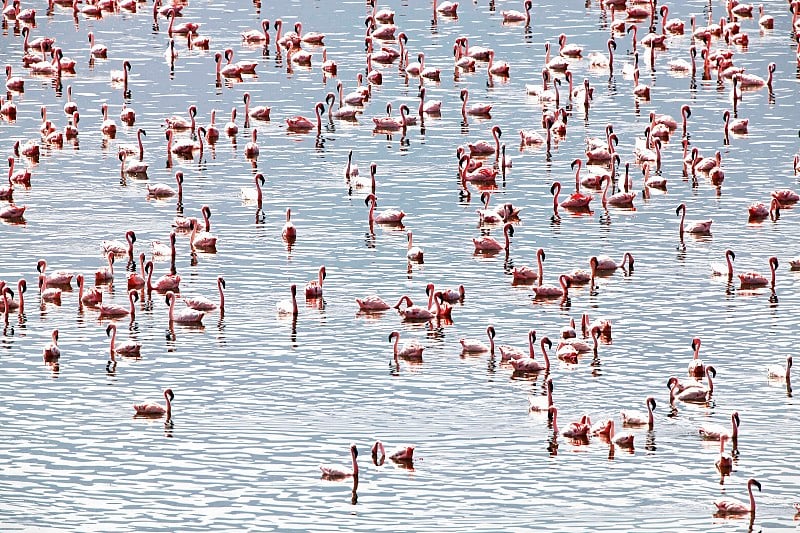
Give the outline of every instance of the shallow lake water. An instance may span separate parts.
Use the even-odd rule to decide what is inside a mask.
[[[739,19],[750,45],[732,47],[735,65],[766,78],[769,62],[776,63],[773,87],[744,92],[735,114],[750,121],[748,134],[724,140],[723,110],[731,110],[731,80],[704,79],[701,58],[696,76],[669,71],[668,61],[689,58],[691,15],[700,26],[727,16],[724,2],[692,1],[673,5],[669,15],[686,21],[686,35],[671,35],[654,57],[639,43],[640,82],[652,87],[649,101],[633,97],[631,33],[617,34],[613,73],[589,66],[588,52],[606,52],[612,13],[595,2],[534,2],[530,24],[503,24],[502,10],[523,9],[519,2],[461,2],[457,18],[433,15],[431,2],[388,2],[412,59],[424,51],[426,65],[442,69],[440,82],[405,75],[395,63],[377,67],[384,76],[355,122],[323,117],[321,131],[289,132],[284,119],[299,114],[310,118],[339,80],[350,93],[365,70],[365,18],[373,8],[364,2],[294,1],[277,5],[232,1],[188,4],[175,22],[198,22],[210,49],[188,49],[186,37],[175,35],[176,60],[167,62],[169,18],[154,18],[151,2],[95,19],[38,1],[30,38],[50,36],[78,65],[58,81],[23,68],[22,23],[5,20],[0,38],[0,60],[25,80],[24,92],[13,94],[17,120],[0,122],[0,148],[11,157],[15,141],[35,140],[42,148],[38,162],[19,156],[15,167],[31,167],[31,188],[14,186],[14,202],[27,207],[23,220],[0,222],[0,277],[17,293],[17,279],[27,280],[25,314],[11,313],[0,337],[0,469],[0,525],[4,529],[103,531],[365,530],[726,530],[796,528],[798,405],[789,385],[767,378],[766,365],[781,365],[796,347],[800,280],[788,263],[799,255],[797,210],[787,206],[776,221],[748,222],[748,204],[769,201],[772,190],[799,187],[792,161],[800,146],[796,41],[786,1],[769,0],[763,7],[776,18],[774,30],[760,30],[757,17]],[[118,339],[141,342],[141,358],[109,357],[108,323],[94,308],[79,305],[75,281],[59,305],[39,301],[37,261],[87,277],[106,264],[100,243],[136,232],[135,254],[151,255],[151,241],[168,242],[175,214],[201,218],[201,206],[209,205],[217,253],[192,251],[187,232],[178,232],[176,265],[182,295],[217,298],[217,276],[225,278],[225,313],[209,312],[200,327],[170,323],[163,293],[142,291],[134,320],[117,319]],[[647,395],[657,400],[653,430],[635,428],[632,453],[595,436],[587,444],[554,435],[546,414],[529,412],[529,397],[544,395],[545,374],[516,375],[499,354],[462,355],[459,338],[485,339],[487,325],[495,326],[497,343],[527,348],[528,331],[556,340],[561,328],[584,313],[613,321],[613,337],[572,365],[552,357],[553,397],[561,430],[584,414],[621,423],[619,410],[644,411]],[[598,190],[588,213],[553,212],[552,182],[572,191],[574,158],[585,158],[585,138],[603,136],[609,122],[618,137],[619,179],[630,162],[635,209],[602,207]],[[488,234],[502,241],[502,225],[479,226],[479,188],[464,196],[455,148],[490,138],[496,125],[513,165],[498,175],[490,204],[522,207],[507,253],[475,254],[472,239]],[[519,148],[519,129],[542,130],[542,105],[524,86],[540,83],[547,41],[556,55],[560,32],[585,50],[569,67],[577,87],[587,78],[595,93],[588,109],[559,89],[568,114],[567,134],[550,147]],[[680,128],[663,144],[660,174],[668,186],[642,198],[642,174],[633,152],[654,111],[678,118],[683,104],[691,105],[687,139],[705,157],[720,151],[725,180],[717,187],[703,174],[684,173]],[[588,266],[590,256],[634,254],[635,268],[597,277],[596,286],[571,287],[568,299],[533,300],[531,286],[512,286],[513,268],[534,265],[538,248],[545,249],[544,284],[556,284],[559,274]],[[286,29],[324,32],[328,57],[339,65],[335,78],[322,72],[322,46],[303,45],[312,55],[312,67],[291,64],[272,38],[268,47],[242,44],[241,32],[281,18]],[[238,130],[189,160],[167,155],[165,118],[186,114],[195,104],[198,125],[208,126],[213,109],[221,130],[236,108]],[[396,311],[361,314],[354,299],[377,293],[393,306],[405,293],[423,307],[429,282],[439,289],[465,287],[465,299],[453,305],[452,320],[404,322]],[[685,379],[695,336],[703,341],[699,356],[718,371],[712,398],[707,404],[669,403],[668,377]],[[721,484],[715,465],[720,445],[700,440],[697,426],[709,422],[727,425],[735,410],[741,418],[733,471]],[[343,176],[350,149],[363,177],[375,162],[378,209],[403,209],[405,230],[368,222],[367,191]],[[415,116],[421,84],[428,100],[442,100],[442,113],[392,135],[375,131],[372,119],[407,104]],[[510,77],[489,76],[482,60],[474,72],[455,72],[452,46],[461,35],[510,64]],[[775,287],[749,290],[710,269],[735,250],[735,269],[769,274],[768,257],[778,257]],[[56,128],[64,129],[68,87],[80,111],[79,137],[58,148],[41,143],[42,105]],[[714,501],[724,495],[746,501],[749,477],[762,483],[755,520],[715,518]],[[216,80],[214,54],[229,47],[237,60],[256,61],[256,76]],[[142,127],[147,178],[120,174],[119,146],[133,144]],[[321,479],[320,463],[349,464],[349,444],[358,445],[359,484]],[[133,403],[162,400],[166,387],[174,391],[172,428],[163,419],[134,418]],[[370,446],[415,445],[413,465],[372,462]],[[392,361],[391,331],[425,346],[422,362]],[[125,256],[117,257],[113,284],[101,286],[104,300],[126,306]],[[713,219],[711,236],[679,235],[676,208],[683,202],[689,220]],[[174,184],[177,170],[184,174],[182,201],[149,199],[147,185]],[[492,103],[491,117],[462,117],[459,92],[466,87],[471,103]],[[258,171],[265,176],[262,210],[240,196]],[[325,265],[324,298],[305,300],[302,288]],[[42,351],[56,328],[62,353],[57,368],[43,363]],[[244,120],[244,93],[254,105],[271,105],[271,121]],[[294,318],[275,311],[297,284],[299,312]],[[406,230],[424,251],[424,264],[408,264]],[[100,133],[103,103],[118,126],[114,139]],[[108,59],[89,58],[89,31],[108,48]],[[130,60],[128,95],[109,76]],[[281,237],[287,207],[298,234],[290,246]],[[261,153],[254,164],[243,153],[255,128]],[[137,111],[133,127],[118,120],[123,104]],[[169,271],[169,258],[156,256],[154,279]],[[640,40],[650,24],[637,22]]]

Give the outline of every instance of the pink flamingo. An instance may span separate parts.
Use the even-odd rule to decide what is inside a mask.
[[[779,220],[780,214],[780,203],[776,198],[772,198],[769,206],[768,206],[761,202],[756,202],[749,205],[748,207],[749,222],[757,222],[762,221],[768,217],[773,221]]]
[[[101,290],[97,287],[91,287],[85,290],[84,289],[85,279],[82,274],[78,274],[76,278],[79,288],[79,300],[81,304],[93,307],[99,305],[102,301],[102,295]]]
[[[270,120],[271,107],[267,106],[260,106],[250,107],[251,99],[250,93],[245,92],[243,99],[245,107],[245,111],[244,113],[246,117],[250,117],[257,120],[268,121]]]
[[[7,286],[3,288],[4,301],[6,298],[6,291],[11,295],[11,299],[8,299],[4,304],[4,311],[9,312],[16,310],[22,315],[24,312],[24,296],[23,296],[27,289],[27,281],[22,277],[17,283],[18,293],[19,294],[18,301],[13,300],[14,296],[13,290]]]
[[[147,402],[139,404],[134,404],[133,406],[136,416],[152,417],[156,418],[166,415],[168,423],[171,419],[171,403],[174,399],[174,394],[171,388],[169,388],[164,391],[164,396],[166,403],[166,408],[155,402]]]
[[[396,118],[391,116],[373,117],[372,119],[375,125],[376,130],[393,131],[401,130],[405,131],[407,127],[408,121],[407,117],[409,113],[409,109],[407,105],[404,104],[400,106],[400,118]]]
[[[769,262],[771,273],[771,281],[768,281],[766,277],[759,273],[754,271],[737,274],[741,283],[741,289],[750,288],[763,287],[769,284],[774,288],[775,282],[775,273],[778,266],[778,258],[774,256],[769,258]]]
[[[568,289],[570,285],[568,277],[562,274],[559,278],[559,286],[553,286],[541,285],[533,288],[534,298],[538,299],[561,298],[568,299]]]
[[[733,412],[731,415],[731,425],[730,429],[726,429],[725,427],[718,424],[705,424],[700,426],[698,430],[700,437],[704,440],[720,440],[721,436],[725,435],[729,437],[733,443],[735,448],[738,437],[738,428],[740,424],[740,418],[738,412]]]
[[[182,197],[183,172],[177,170],[175,177],[177,184],[177,190],[165,184],[157,183],[152,185],[147,183],[147,196],[155,198],[169,198],[177,195],[179,199]]]
[[[467,104],[469,97],[469,90],[463,87],[460,92],[460,98],[462,102],[462,116],[466,122],[467,115],[476,116],[489,116],[493,105],[483,103],[477,104],[473,104],[468,107]]]
[[[564,57],[577,58],[581,57],[583,48],[572,43],[568,44],[566,42],[568,37],[563,33],[559,35],[558,41],[560,46],[559,54]]]
[[[561,189],[561,183],[557,181],[551,185],[550,193],[554,195],[554,217],[558,217],[558,205],[567,209],[587,209],[591,200],[593,199],[593,196],[577,192],[573,194],[568,198],[559,204],[558,199]]]
[[[286,221],[282,228],[281,235],[283,240],[288,243],[294,243],[296,239],[297,235],[297,231],[295,226],[291,220],[291,209],[287,207],[286,214]]]
[[[145,266],[145,271],[147,275],[146,285],[149,293],[154,290],[158,292],[174,291],[179,293],[179,286],[181,279],[180,275],[174,274],[166,274],[157,279],[155,283],[152,283],[152,277],[154,266],[152,261],[148,261]]]
[[[532,0],[525,0],[524,5],[524,13],[516,10],[504,10],[500,12],[503,19],[504,24],[524,22],[526,26],[530,25],[530,11],[532,7]]]
[[[112,323],[107,326],[106,330],[107,336],[111,336],[110,345],[110,353],[123,356],[138,357],[140,356],[141,344],[130,341],[125,342],[120,344],[116,344],[117,326]]]
[[[493,50],[489,54],[489,61],[487,67],[487,71],[489,76],[510,77],[510,66],[507,62],[503,61],[499,61],[495,62],[494,59],[495,54]]]
[[[37,270],[41,276],[45,278],[48,285],[64,286],[69,287],[74,274],[66,271],[58,271],[47,274],[46,269],[47,265],[46,260],[42,259],[37,262]]]
[[[773,29],[774,25],[774,17],[765,13],[764,9],[763,4],[759,4],[759,16],[758,23],[762,28],[767,29]]]
[[[260,44],[269,45],[270,41],[269,28],[270,24],[270,20],[263,20],[261,24],[261,31],[253,29],[241,32],[242,41],[248,44]]]
[[[181,116],[174,115],[165,119],[165,122],[168,129],[179,130],[189,130],[194,133],[196,126],[197,107],[194,105],[190,105],[188,109],[188,119]]]
[[[458,340],[462,347],[462,353],[467,353],[472,354],[489,352],[490,354],[494,354],[494,343],[495,331],[494,327],[490,325],[491,326],[487,326],[486,333],[489,340],[489,346],[488,346],[478,339],[462,338]]]
[[[146,286],[145,259],[145,253],[141,252],[139,256],[139,260],[141,272],[141,274],[134,272],[129,272],[127,275],[127,289],[141,289]]]
[[[95,273],[95,285],[99,285],[107,283],[113,282],[114,273],[113,269],[114,257],[115,257],[113,252],[108,252],[107,257],[108,265],[99,269]]]
[[[225,124],[224,129],[225,133],[230,137],[235,137],[238,133],[239,129],[236,120],[237,112],[236,107],[232,108],[230,120]]]
[[[694,221],[685,226],[686,206],[683,202],[676,209],[676,215],[681,217],[679,228],[679,235],[682,240],[684,232],[686,232],[697,235],[711,235],[711,227],[713,220]]]
[[[634,435],[629,432],[616,433],[615,429],[614,421],[610,420],[608,434],[611,442],[623,448],[632,450],[634,446]]]
[[[700,383],[686,387],[683,391],[679,392],[676,383],[670,391],[670,403],[673,403],[675,399],[685,402],[702,404],[708,402],[713,394],[713,380],[716,376],[716,371],[714,367],[710,365],[706,365],[704,370],[709,385],[705,386]],[[673,382],[671,380],[668,385]]]
[[[743,73],[735,75],[742,90],[756,90],[765,87],[772,88],[773,75],[776,69],[776,64],[772,61],[768,66],[768,78],[765,80],[759,76],[753,74]]]
[[[503,232],[505,240],[504,244],[489,236],[483,236],[479,238],[472,238],[476,253],[489,253],[498,252],[504,250],[508,251],[510,248],[510,237],[514,235],[514,229],[512,223],[506,223],[503,228]]]
[[[324,265],[319,268],[318,276],[318,280],[312,280],[308,282],[305,287],[305,298],[320,298],[323,294],[323,282],[326,277],[326,269]]]
[[[389,336],[389,341],[393,343],[393,355],[396,363],[399,356],[405,359],[420,361],[422,360],[422,355],[425,347],[420,344],[416,341],[412,341],[409,343],[405,343],[401,348],[399,345],[400,333],[397,331],[392,331]]]
[[[178,15],[178,10],[172,8],[167,12],[170,19],[170,22],[167,33],[171,38],[173,34],[181,34],[183,35],[191,33],[197,35],[200,25],[199,23],[189,22],[174,24],[176,16]]]
[[[346,478],[358,478],[359,470],[357,461],[358,451],[356,445],[352,444],[350,447],[352,462],[352,469],[343,466],[319,465],[323,479],[332,480],[338,480]]]
[[[725,475],[729,476],[733,468],[733,459],[731,455],[725,452],[725,444],[728,439],[728,435],[722,435],[720,439],[720,453],[715,465],[717,469],[720,473],[723,480]]]
[[[438,13],[446,17],[450,17],[457,18],[457,11],[459,4],[458,2],[453,2],[446,0],[439,4],[434,0],[433,3],[433,9],[434,13]]]
[[[725,252],[726,265],[722,265],[714,263],[712,263],[711,267],[713,275],[722,275],[727,274],[729,282],[733,277],[733,261],[735,258],[735,254],[732,250],[728,249]]]
[[[251,135],[251,141],[246,144],[244,150],[244,154],[246,158],[254,161],[258,159],[259,154],[260,150],[257,141],[257,129],[253,128]]]
[[[120,168],[121,174],[137,175],[140,176],[148,173],[149,165],[139,162],[127,162],[128,154],[124,151],[119,151],[118,156],[121,163]]]
[[[25,187],[30,187],[31,183],[30,179],[31,175],[30,169],[26,168],[20,171],[14,172],[15,168],[15,160],[13,156],[9,156],[8,159],[9,171],[8,176],[11,182],[15,184],[21,185]]]
[[[443,291],[442,292],[442,297],[445,302],[452,303],[459,302],[463,302],[465,295],[465,289],[463,285],[459,285],[459,287],[455,289],[449,288]]]
[[[412,232],[408,230],[407,235],[407,252],[406,256],[409,261],[413,262],[420,263],[420,264],[424,262],[423,258],[424,254],[423,250],[419,247],[414,245],[413,242]]]
[[[474,144],[470,143],[467,145],[471,156],[486,156],[499,153],[500,149],[500,145],[499,140],[502,134],[502,132],[499,126],[496,125],[492,127],[491,132],[494,140],[494,144],[484,141],[480,141]]]
[[[224,314],[224,290],[226,286],[226,283],[223,277],[219,276],[217,279],[217,284],[219,295],[219,303],[214,302],[203,296],[184,297],[183,300],[186,306],[197,311],[209,312],[218,309],[220,310],[220,314]]]
[[[196,310],[188,307],[176,310],[175,308],[176,294],[172,291],[167,291],[165,298],[166,303],[169,305],[169,320],[170,324],[175,323],[183,324],[202,325],[202,320],[205,315],[205,312]]]
[[[543,337],[540,342],[544,361],[544,365],[534,359],[533,342],[535,339],[535,330],[529,330],[529,339],[533,339],[529,342],[530,350],[529,358],[512,359],[510,363],[516,372],[527,373],[531,373],[542,372],[549,373],[550,369],[550,362],[549,357],[545,348],[545,344],[552,349],[552,343],[547,337]]]
[[[693,357],[688,366],[688,375],[691,377],[700,378],[704,377],[705,371],[705,367],[702,361],[699,357],[699,352],[701,344],[701,339],[696,337],[692,341],[691,346],[694,352]]]
[[[370,194],[365,198],[365,203],[369,208],[369,219],[370,223],[374,222],[380,224],[395,225],[402,224],[402,220],[405,214],[402,210],[391,209],[387,209],[377,214],[374,213],[377,203],[377,199],[374,194]]]
[[[375,312],[387,310],[392,307],[377,295],[370,295],[360,299],[358,298],[355,299],[359,307],[360,311],[369,312]]]
[[[60,357],[61,353],[60,347],[58,345],[59,331],[58,329],[54,329],[51,334],[51,342],[46,345],[43,349],[43,356],[44,362],[50,364],[57,363]]]
[[[297,115],[286,119],[287,128],[291,131],[303,132],[307,132],[314,129],[314,123],[305,117]],[[317,132],[321,132],[321,113],[324,109],[324,103],[318,102],[315,106],[316,126]]]
[[[771,196],[776,199],[777,199],[781,207],[785,207],[791,205],[800,201],[800,195],[792,190],[788,189],[777,189],[771,193]]]
[[[729,110],[725,110],[723,113],[723,119],[725,123],[725,139],[728,140],[728,133],[741,134],[748,134],[749,119],[737,119],[731,120],[731,115]]]
[[[9,220],[21,220],[27,207],[28,206],[18,206],[13,203],[0,208],[0,219]]]
[[[753,486],[757,487],[760,492],[762,488],[761,484],[756,480],[752,478],[748,480],[747,487],[749,498],[749,505],[735,499],[729,498],[724,498],[713,502],[717,509],[716,515],[725,517],[728,516],[740,516],[750,514],[752,518],[755,516],[756,506],[754,495],[752,490]]]
[[[542,263],[545,258],[545,253],[543,249],[539,248],[536,253],[537,261],[537,270],[535,270],[531,267],[527,266],[515,267],[512,273],[512,284],[524,284],[531,283],[542,277],[543,267]]]
[[[647,414],[645,415],[637,412],[625,411],[620,412],[623,426],[643,426],[647,425],[650,430],[652,430],[654,421],[653,415],[653,411],[656,407],[655,399],[651,396],[646,397]]]
[[[628,272],[632,272],[634,267],[634,258],[631,253],[625,251],[621,263],[616,263],[613,259],[608,256],[604,255],[596,257],[596,265],[595,270],[599,272],[612,272],[618,268],[627,269]],[[591,265],[591,258],[590,263]]]
[[[606,175],[602,181],[604,181],[604,186],[602,198],[602,204],[604,208],[608,205],[618,207],[633,208],[633,201],[636,196],[636,192],[620,192],[607,197],[608,188],[611,181],[611,177]]]
[[[466,190],[466,182],[488,185],[493,184],[497,176],[497,170],[487,166],[483,166],[481,162],[472,160],[469,154],[464,153],[460,156],[459,163],[459,169],[462,182],[462,187]],[[474,170],[469,170],[470,167],[474,167]]]
[[[436,314],[428,308],[416,305],[414,305],[412,300],[406,294],[399,299],[398,303],[394,306],[405,321],[427,321],[436,317]],[[405,301],[406,307],[404,308],[400,307]]]
[[[60,306],[61,302],[62,289],[57,287],[47,287],[47,277],[41,273],[38,278],[38,282],[40,293],[40,298],[42,302],[50,302]]]
[[[98,306],[99,314],[100,312],[99,318],[119,318],[129,316],[132,322],[135,318],[135,304],[139,299],[139,295],[135,289],[131,289],[128,293],[129,305],[127,308],[117,304],[104,304],[100,303]]]
[[[95,42],[95,38],[93,32],[90,31],[88,34],[88,39],[90,46],[90,53],[93,57],[102,58],[107,58],[108,49],[105,45],[101,44]]]
[[[590,270],[587,270],[578,268],[573,270],[567,274],[568,279],[571,285],[578,285],[591,282],[592,286],[594,285],[594,280],[597,274],[598,258],[594,256],[589,259]]]
[[[112,119],[108,118],[108,106],[105,102],[101,105],[103,116],[103,120],[101,124],[101,131],[103,134],[113,138],[115,137],[117,127],[115,121]]]
[[[667,32],[679,35],[683,35],[685,27],[684,21],[676,18],[668,19],[669,9],[667,5],[662,5],[659,10],[659,14],[661,15],[662,27],[662,35]]]
[[[299,311],[296,299],[296,295],[297,289],[296,284],[292,284],[290,288],[291,298],[279,301],[276,305],[276,310],[279,315],[291,315],[296,317]]]

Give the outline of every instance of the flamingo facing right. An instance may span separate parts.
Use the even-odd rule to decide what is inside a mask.
[[[352,462],[352,469],[343,466],[319,465],[323,479],[332,480],[338,480],[351,477],[356,478],[358,477],[359,471],[357,461],[358,451],[356,445],[352,444],[350,447]]]
[[[752,489],[753,486],[757,487],[760,492],[762,488],[761,484],[756,480],[752,478],[748,480],[747,487],[749,498],[749,505],[735,499],[729,498],[724,498],[713,502],[717,509],[715,516],[740,516],[749,514],[754,517],[756,509],[756,504]]]

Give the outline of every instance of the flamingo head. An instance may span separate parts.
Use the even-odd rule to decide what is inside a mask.
[[[701,344],[701,342],[700,338],[696,338],[695,336],[692,341],[691,346],[693,350],[698,350]]]
[[[648,397],[646,401],[647,404],[650,410],[655,410],[656,406],[656,402],[654,398],[652,397]]]
[[[116,325],[112,324],[109,324],[106,329],[107,336],[110,336],[112,330],[116,330]]]
[[[174,400],[174,394],[171,388],[169,388],[165,390],[164,393],[165,398],[169,400],[170,402]]]

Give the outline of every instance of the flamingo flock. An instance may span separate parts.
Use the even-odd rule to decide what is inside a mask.
[[[504,275],[481,323],[472,325],[486,337],[460,336],[453,350],[466,360],[486,356],[500,374],[531,384],[519,416],[546,417],[548,445],[554,449],[560,436],[576,447],[601,445],[633,454],[671,415],[699,408],[720,419],[730,418],[730,427],[708,424],[690,431],[695,439],[721,442],[715,465],[722,483],[748,496],[748,503],[724,497],[707,504],[716,517],[755,516],[757,480],[736,475],[748,452],[738,413],[748,410],[729,397],[718,401],[736,365],[713,350],[700,358],[701,337],[688,329],[676,333],[675,347],[693,355],[684,371],[680,361],[635,405],[620,405],[619,418],[587,412],[578,393],[563,385],[577,368],[598,367],[629,332],[606,317],[590,320],[589,309],[609,292],[624,301],[623,291],[645,291],[634,273],[662,268],[642,257],[633,244],[608,256],[600,242],[587,258],[536,241],[544,229],[583,231],[599,219],[603,225],[665,210],[654,239],[668,239],[682,254],[703,255],[712,268],[703,272],[710,290],[727,279],[723,297],[761,298],[777,306],[777,284],[800,265],[786,250],[740,252],[741,270],[732,244],[722,255],[703,245],[729,232],[702,191],[724,199],[738,174],[735,149],[753,133],[773,128],[753,101],[775,101],[775,91],[800,64],[754,65],[747,53],[775,28],[799,33],[800,2],[790,2],[790,15],[730,0],[710,2],[724,17],[700,27],[700,14],[685,6],[608,0],[586,4],[602,20],[603,46],[591,51],[586,37],[566,28],[547,28],[543,43],[522,62],[491,38],[443,34],[435,45],[386,7],[369,2],[350,38],[362,40],[366,52],[338,50],[334,39],[284,12],[272,24],[257,13],[253,27],[209,36],[201,7],[155,1],[152,12],[153,35],[167,50],[163,57],[172,72],[191,53],[205,61],[204,81],[220,94],[236,95],[229,121],[216,128],[216,112],[224,109],[198,92],[182,109],[161,109],[161,115],[135,113],[133,106],[145,69],[113,36],[89,31],[84,24],[142,10],[141,2],[113,2],[110,8],[88,3],[49,10],[49,17],[73,19],[85,42],[69,51],[47,33],[51,26],[17,0],[3,12],[4,24],[23,28],[6,40],[17,47],[6,59],[5,95],[0,100],[0,129],[25,132],[30,115],[38,114],[34,138],[4,138],[10,170],[0,190],[0,227],[5,235],[39,224],[47,211],[37,197],[57,175],[52,163],[96,139],[115,152],[107,169],[108,183],[138,193],[137,209],[156,211],[175,204],[177,217],[163,220],[156,235],[170,242],[136,240],[156,231],[130,215],[123,230],[85,238],[95,266],[72,271],[57,266],[65,260],[54,253],[24,266],[3,253],[0,284],[0,301],[7,332],[13,319],[49,339],[41,350],[43,362],[55,376],[74,361],[69,328],[29,322],[24,300],[28,282],[38,289],[38,306],[56,313],[72,305],[98,322],[91,334],[109,339],[109,366],[118,357],[147,364],[149,348],[138,327],[143,312],[154,311],[172,334],[181,328],[203,330],[212,313],[223,323],[228,272],[209,272],[237,260],[225,239],[231,235],[230,220],[256,203],[255,228],[268,228],[274,238],[264,255],[308,261],[308,243],[334,236],[317,234],[302,206],[288,205],[279,189],[295,176],[273,175],[276,135],[292,140],[296,160],[307,161],[315,150],[329,154],[345,207],[321,195],[314,205],[334,209],[337,223],[366,228],[367,241],[389,247],[396,233],[396,266],[411,279],[425,278],[426,294],[376,282],[382,295],[353,293],[337,248],[331,244],[327,265],[308,267],[298,305],[298,278],[263,290],[254,321],[270,317],[302,324],[312,309],[346,299],[349,311],[382,325],[374,349],[389,358],[392,378],[404,379],[408,369],[433,366],[440,355],[419,330],[448,331],[479,302],[470,295],[482,289],[448,265],[466,257]],[[476,189],[482,202],[456,248],[439,241],[416,201],[429,189],[397,191],[401,167],[381,169],[336,132],[348,127],[409,151],[429,149],[419,140],[449,121],[461,125],[462,139],[440,155],[453,179],[446,185],[465,207]],[[793,190],[800,153],[772,163],[770,181],[749,183],[738,223],[755,231],[791,224],[799,194]],[[679,96],[678,121],[660,107],[665,89],[654,75],[666,71],[717,84],[721,94],[704,104],[715,109],[715,133],[692,128],[703,106]],[[531,328],[522,347],[494,342],[511,337],[491,311],[522,293],[527,301],[519,320],[534,320],[556,309],[565,314],[585,305],[580,321],[540,336]],[[261,90],[273,57],[288,80],[314,73],[322,78],[302,89],[310,96],[300,109]],[[542,17],[530,0],[508,4],[490,19],[505,31],[536,27]],[[199,200],[206,165],[213,162],[231,147],[231,176],[221,196]],[[96,100],[72,89],[90,69],[101,69],[123,104]],[[164,427],[173,431],[173,383],[159,389],[166,402],[131,403],[136,418],[165,418]],[[324,480],[352,479],[354,502],[359,475],[357,444],[350,444],[350,466],[319,466]],[[441,30],[457,24],[467,6],[433,1],[429,15]],[[64,115],[24,98],[42,78],[52,83]],[[512,129],[494,87],[518,91],[510,101],[530,118],[525,128]],[[594,118],[610,100],[626,98],[637,115],[602,124]],[[780,354],[762,377],[791,388],[792,354]],[[410,467],[418,444],[387,454],[393,462]],[[182,289],[201,278],[217,294],[184,296]],[[532,162],[547,164],[547,173],[521,177],[515,170]],[[535,203],[520,204],[517,193],[528,186],[537,190]],[[382,466],[386,453],[380,440],[372,447],[373,465]],[[521,138],[512,161],[504,141]],[[212,234],[212,211],[227,223]],[[227,194],[245,201],[231,214]],[[427,280],[445,277],[452,285],[444,289]],[[571,143],[577,146],[578,159],[563,157]],[[684,58],[665,65],[667,53]],[[559,416],[577,418],[559,427]],[[188,257],[191,270],[177,270]],[[682,175],[668,170],[681,165]]]

